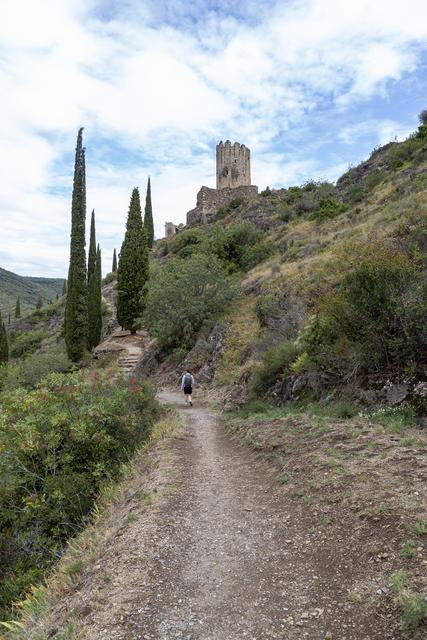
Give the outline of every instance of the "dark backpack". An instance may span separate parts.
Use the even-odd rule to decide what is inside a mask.
[[[184,376],[184,387],[190,387],[192,384],[192,378],[191,374],[187,373]]]

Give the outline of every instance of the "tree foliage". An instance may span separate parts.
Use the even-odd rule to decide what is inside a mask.
[[[14,319],[19,319],[21,317],[21,313],[20,298],[18,297],[16,301],[15,312],[14,317],[16,318]]]
[[[112,263],[112,273],[116,273],[117,271],[117,260],[116,249],[114,248]]]
[[[154,228],[152,208],[151,189],[151,185],[150,178],[149,176],[147,185],[146,198],[144,218],[144,226],[147,236],[148,246],[150,249],[153,245],[154,237]]]
[[[86,200],[85,160],[84,149],[82,145],[82,127],[78,133],[76,146],[74,176],[72,200],[70,258],[67,285],[67,291],[64,326],[65,339],[68,355],[72,361],[78,361],[83,355],[87,346],[88,322],[88,311],[87,288],[85,242]]]
[[[234,292],[223,266],[217,257],[200,254],[196,254],[186,259],[174,258],[164,267],[160,273],[156,273],[150,280],[146,302],[146,308],[144,318],[145,324],[150,333],[158,338],[161,345],[168,350],[178,347],[191,347],[196,332],[200,329],[204,322],[219,313],[232,298]]]
[[[102,296],[101,289],[102,283],[101,260],[101,252],[99,246],[97,247],[95,261],[95,269],[89,280],[88,287],[88,348],[91,350],[100,343],[102,331]]]
[[[9,361],[9,348],[7,332],[4,322],[2,321],[1,312],[0,315],[0,364],[3,364]]]
[[[43,577],[45,569],[54,562],[66,542],[82,525],[90,512],[103,484],[119,475],[121,466],[135,449],[148,437],[155,412],[154,400],[146,385],[142,386],[137,380],[111,379],[99,372],[78,372],[71,374],[51,374],[32,391],[21,389],[3,393],[0,398],[0,451],[5,452],[0,461],[0,555],[2,559],[0,593],[0,618],[6,616],[7,607],[23,595],[29,587]]]
[[[125,237],[121,248],[117,276],[117,318],[121,327],[135,333],[140,319],[144,310],[145,289],[148,276],[149,261],[148,254],[148,243],[145,230],[143,227],[140,200],[138,188],[133,188],[129,209]]]

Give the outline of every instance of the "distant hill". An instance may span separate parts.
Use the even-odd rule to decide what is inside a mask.
[[[35,306],[39,295],[41,295],[44,304],[55,298],[57,294],[61,295],[63,287],[64,279],[54,278],[30,277],[21,276],[0,267],[0,310],[4,318],[7,320],[9,309],[13,318],[14,311],[17,297],[19,296],[21,301],[21,313],[25,313]]]

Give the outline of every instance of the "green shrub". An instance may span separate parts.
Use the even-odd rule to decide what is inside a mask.
[[[427,310],[427,289],[421,263],[401,252],[377,243],[352,256],[353,267],[342,279],[337,288],[323,296],[320,302],[318,315],[301,335],[301,342],[314,360],[325,365],[332,352],[348,352],[349,364],[354,371],[375,372],[387,366],[404,368],[407,363],[418,360],[427,345],[427,329],[425,321]]]
[[[270,347],[263,355],[261,363],[255,369],[253,373],[251,385],[254,392],[261,394],[267,393],[283,374],[289,371],[291,365],[301,353],[301,348],[297,343],[286,340],[276,345]]]
[[[157,337],[161,346],[169,351],[178,348],[189,348],[193,344],[195,336],[205,322],[220,312],[233,297],[234,291],[220,261],[212,255],[196,254],[186,259],[176,258],[170,261],[160,272],[155,279],[150,279],[147,293],[144,323],[151,335]]]
[[[9,365],[1,387],[7,390],[15,389],[19,387],[30,389],[34,388],[47,374],[65,372],[71,370],[72,364],[65,351],[57,350],[42,353],[34,353],[14,365]]]
[[[264,240],[258,243],[247,248],[243,254],[240,260],[240,265],[244,271],[248,271],[271,256],[275,252],[276,248],[273,242]]]
[[[117,279],[117,273],[115,272],[111,272],[107,274],[106,275],[103,279],[103,285],[105,285],[109,284]]]
[[[121,466],[149,435],[156,408],[151,391],[135,379],[115,379],[97,371],[88,375],[82,371],[71,374],[51,374],[33,391],[17,390],[0,396],[0,485],[0,616],[4,617],[11,601],[17,600],[30,586],[43,577],[46,568],[55,562],[68,538],[76,533],[87,518],[103,484],[119,475]]]
[[[319,207],[310,215],[311,219],[318,220],[330,219],[335,217],[341,213],[346,210],[346,206],[341,202],[339,202],[331,196],[327,198],[321,198],[319,203]]]
[[[60,315],[62,308],[62,303],[59,299],[34,311],[26,317],[26,321],[31,324],[36,324],[47,321],[52,317]]]
[[[169,253],[179,256],[183,258],[191,256],[194,252],[200,251],[205,240],[204,232],[199,229],[191,229],[191,228],[183,231],[174,236],[172,240],[169,243]]]
[[[239,207],[243,202],[243,200],[239,198],[235,198],[230,201],[229,206],[230,209],[235,209]]]
[[[33,353],[37,350],[41,343],[48,335],[45,330],[35,330],[27,332],[18,333],[14,338],[10,346],[10,356],[13,358],[19,358]]]

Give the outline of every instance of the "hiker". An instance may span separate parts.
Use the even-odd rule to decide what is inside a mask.
[[[186,404],[190,404],[192,407],[192,388],[194,384],[194,378],[190,371],[186,370],[182,377],[181,385],[181,389],[183,390],[185,396],[185,400]]]

